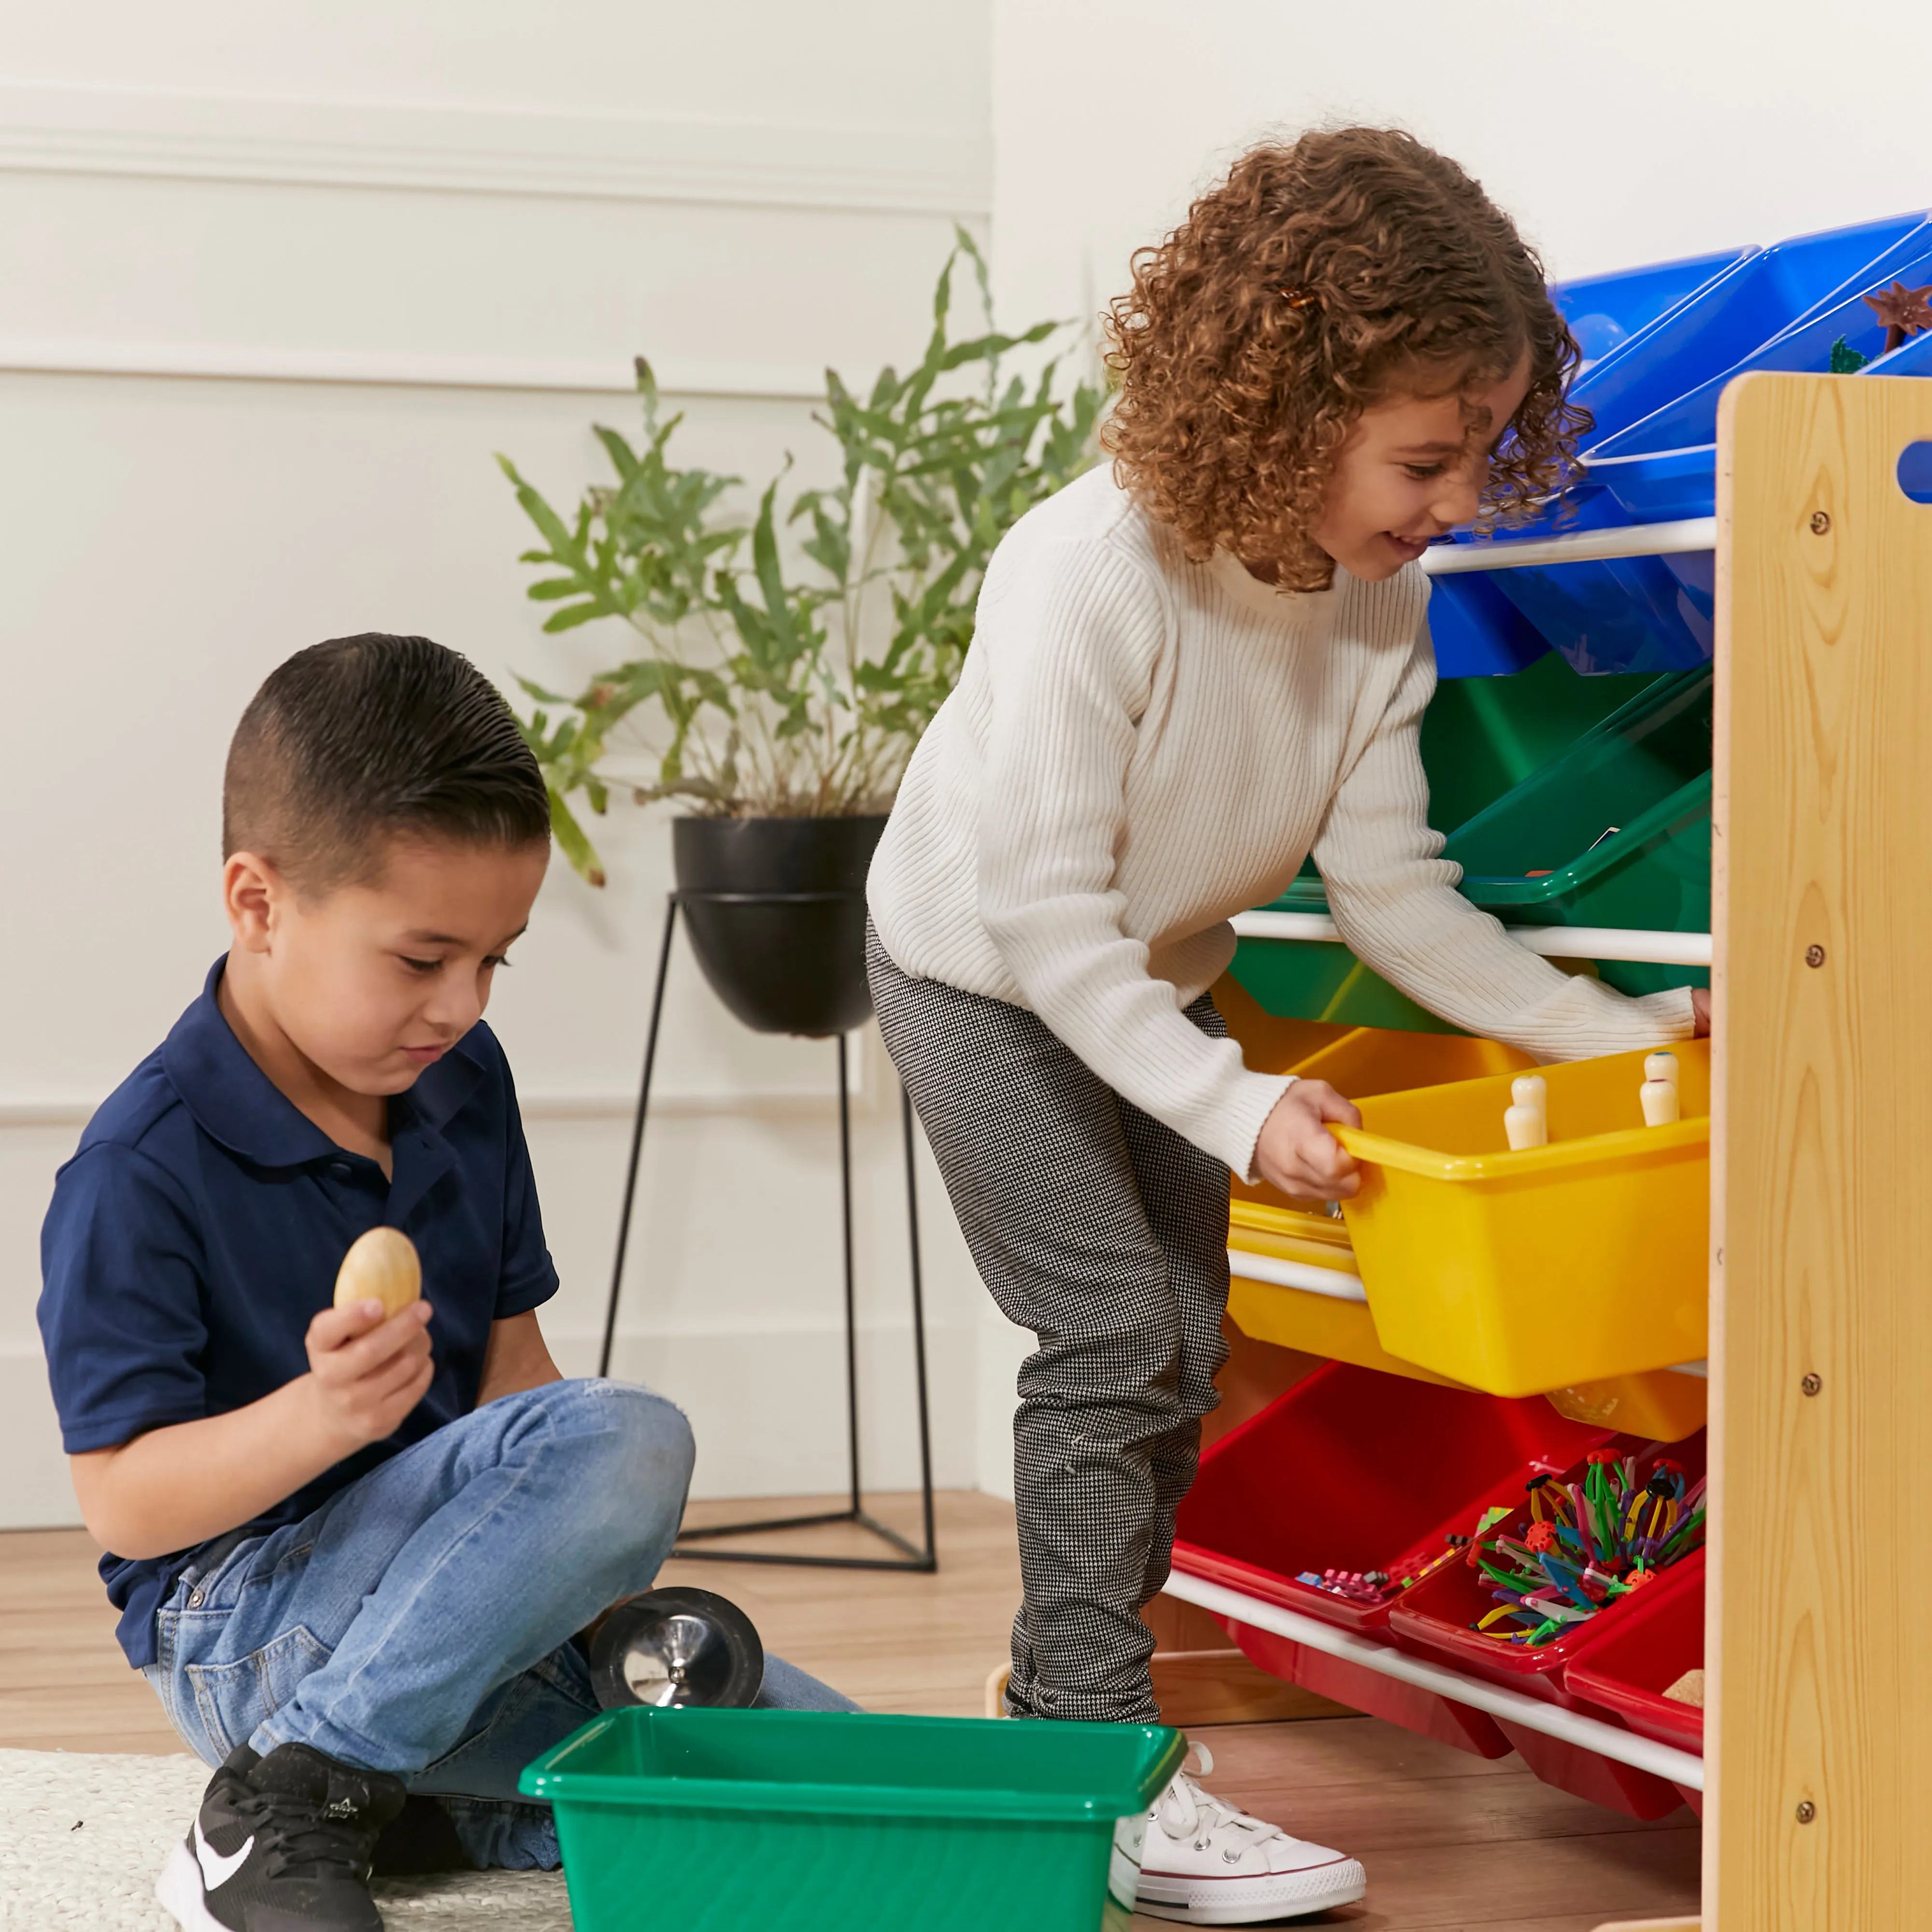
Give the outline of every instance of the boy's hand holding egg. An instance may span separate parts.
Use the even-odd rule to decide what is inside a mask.
[[[312,1387],[326,1430],[346,1454],[392,1434],[427,1394],[434,1371],[428,1327],[432,1310],[420,1296],[420,1264],[412,1244],[398,1230],[381,1226],[368,1231],[351,1246],[338,1274],[332,1306],[315,1316],[305,1336]]]
[[[1362,1123],[1359,1111],[1325,1082],[1300,1078],[1290,1086],[1264,1122],[1256,1148],[1256,1168],[1265,1181],[1293,1198],[1326,1202],[1352,1198],[1360,1187],[1356,1162],[1328,1130],[1330,1122],[1358,1128]]]

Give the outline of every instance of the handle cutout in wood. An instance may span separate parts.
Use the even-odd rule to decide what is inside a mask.
[[[1907,498],[1919,504],[1932,505],[1932,440],[1921,440],[1907,445],[1898,459],[1896,472],[1899,487]]]

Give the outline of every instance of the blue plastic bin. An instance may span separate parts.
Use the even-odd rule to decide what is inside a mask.
[[[1918,212],[1789,240],[1753,254],[1718,274],[1585,373],[1572,394],[1595,416],[1599,450],[1614,436],[1738,367],[1792,327],[1870,287],[1887,264],[1894,270],[1912,256],[1926,218]],[[1708,660],[1714,645],[1708,563],[1649,557],[1498,572],[1493,580],[1546,639],[1583,674],[1684,669]],[[1586,488],[1568,493],[1540,524],[1519,533],[1622,526],[1661,513],[1636,516],[1594,479]],[[1697,458],[1676,464],[1676,488],[1699,468]]]
[[[1926,219],[1923,211],[1789,239],[1744,257],[1596,364],[1578,382],[1573,394],[1596,418],[1595,436],[1600,442],[1740,362],[1892,251]]]
[[[1756,251],[1747,247],[1551,284],[1550,292],[1576,337],[1587,368],[1655,322],[1711,280]]]
[[[1487,572],[1444,575],[1432,580],[1428,618],[1439,678],[1448,679],[1508,675],[1522,669],[1550,652],[1549,641],[1501,590]]]
[[[1507,569],[1468,578],[1460,573],[1436,579],[1437,590],[1448,583],[1486,582],[1580,674],[1660,673],[1688,668],[1709,660],[1714,645],[1711,599],[1688,592],[1663,558],[1636,558]],[[1562,534],[1628,526],[1629,516],[1607,490],[1587,483],[1565,494]],[[1550,535],[1548,529],[1538,526],[1526,534]]]
[[[1757,250],[1744,248],[1551,284],[1550,292],[1578,338],[1587,370]],[[1524,668],[1550,650],[1549,638],[1485,575],[1460,574],[1436,580],[1430,620],[1439,675],[1445,678],[1506,675]]]
[[[1909,340],[1890,354],[1880,358],[1858,373],[1876,376],[1932,376],[1932,332]]]
[[[1833,345],[1840,339],[1872,363],[1883,356],[1885,331],[1864,298],[1900,279],[1914,286],[1932,279],[1932,222],[1925,222],[1903,243],[1862,271],[1856,280],[1751,355],[1584,454],[1591,482],[1604,486],[1633,520],[1647,521],[1710,515],[1714,510],[1717,419],[1720,394],[1730,381],[1751,370],[1822,374],[1828,368]],[[1909,373],[1894,363],[1885,373]]]

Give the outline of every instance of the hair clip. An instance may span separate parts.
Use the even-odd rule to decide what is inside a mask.
[[[1299,310],[1315,306],[1318,300],[1316,290],[1306,285],[1293,285],[1282,287],[1278,292],[1292,308]]]

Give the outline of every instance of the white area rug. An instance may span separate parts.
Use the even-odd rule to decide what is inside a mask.
[[[154,1900],[153,1882],[173,1844],[183,1835],[210,1774],[191,1755],[148,1756],[0,1750],[0,1926],[7,1932],[173,1932],[173,1922]],[[375,1891],[390,1932],[477,1926],[496,1932],[570,1932],[572,1922],[562,1874],[488,1873],[431,1879],[379,1882]]]

